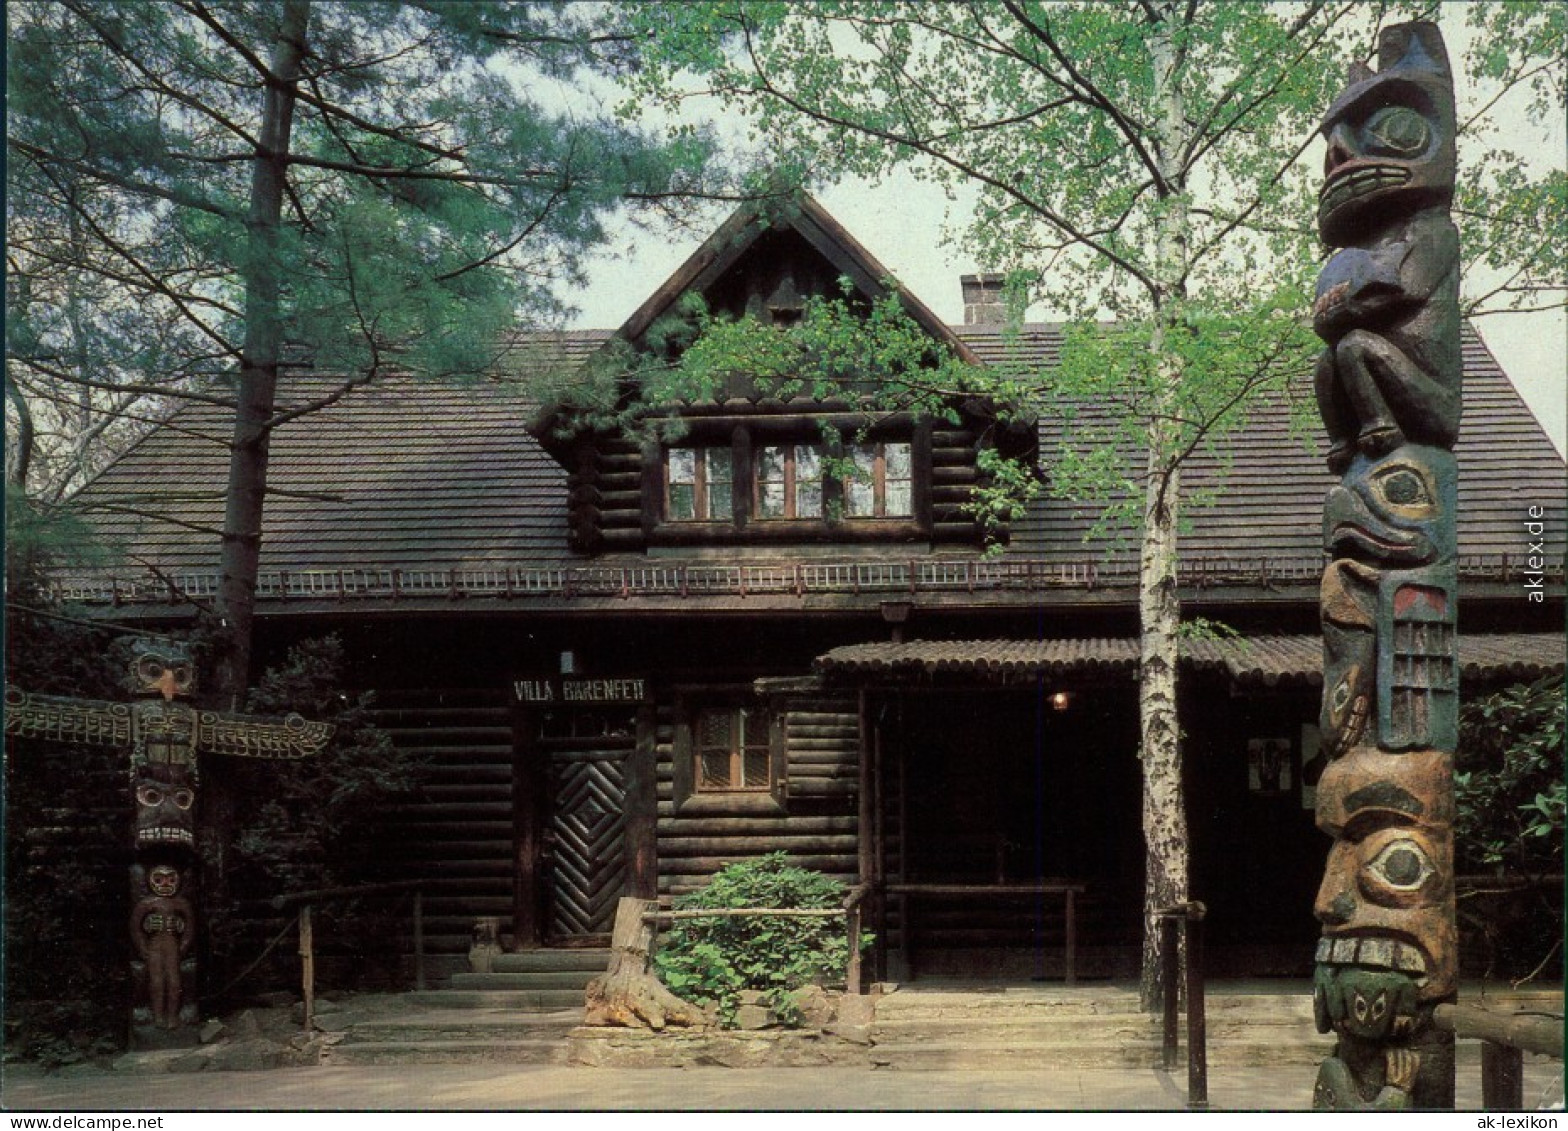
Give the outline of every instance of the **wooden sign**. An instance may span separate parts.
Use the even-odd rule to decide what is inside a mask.
[[[645,679],[641,677],[616,677],[592,678],[577,676],[541,675],[514,679],[511,685],[513,702],[522,705],[576,706],[633,705],[644,703],[648,698]]]

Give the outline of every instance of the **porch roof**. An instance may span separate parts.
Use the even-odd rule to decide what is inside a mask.
[[[817,658],[814,666],[825,675],[900,677],[945,674],[1015,678],[1063,675],[1135,674],[1140,648],[1135,637],[1116,638],[879,642],[838,647]],[[1321,685],[1322,640],[1315,635],[1252,635],[1221,639],[1189,639],[1181,643],[1182,659],[1191,670],[1221,670],[1238,684],[1266,686]],[[1568,647],[1562,635],[1553,633],[1460,635],[1459,660],[1464,679],[1535,679],[1564,669]]]

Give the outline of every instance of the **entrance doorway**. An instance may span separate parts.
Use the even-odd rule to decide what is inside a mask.
[[[907,963],[902,973],[1054,975],[1061,973],[1067,926],[1061,895],[1017,890],[1064,881],[1085,885],[1076,907],[1081,973],[1107,973],[1108,951],[1138,943],[1143,869],[1135,695],[1130,687],[1066,688],[1032,684],[1020,688],[937,690],[901,693],[887,701],[882,714],[881,792],[885,879],[910,887],[963,887],[973,892],[896,896],[889,910],[892,941]]]
[[[626,893],[628,876],[627,827],[628,762],[636,747],[636,723],[633,711],[560,711],[542,715],[537,749],[544,762],[547,818],[540,861],[543,884],[543,941],[547,946],[600,945],[608,940],[619,898]]]

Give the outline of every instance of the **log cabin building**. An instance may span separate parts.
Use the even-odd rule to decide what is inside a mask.
[[[574,422],[560,406],[540,408],[533,377],[582,364],[612,337],[635,344],[690,291],[716,309],[786,322],[844,277],[865,300],[888,294],[889,274],[817,203],[769,214],[741,209],[617,331],[524,336],[506,374],[469,385],[387,379],[276,431],[263,550],[257,642],[263,663],[300,638],[337,632],[394,739],[426,762],[420,794],[389,817],[388,873],[428,879],[429,942],[457,962],[476,916],[498,916],[519,947],[586,945],[604,939],[619,894],[679,894],[727,862],[781,849],[800,864],[873,885],[879,964],[893,975],[1060,976],[1070,889],[1083,975],[1128,974],[1136,970],[1143,886],[1137,715],[1136,540],[1092,532],[1093,508],[1047,496],[1011,527],[1002,553],[988,555],[967,503],[985,447],[1031,456],[1049,477],[1064,425],[1048,404],[1028,429],[1004,426],[978,400],[956,405],[951,420],[887,415],[867,432],[853,402],[766,399],[737,387],[673,407],[687,428],[667,441]],[[1281,404],[1261,407],[1234,441],[1228,467],[1200,453],[1184,475],[1192,506],[1179,553],[1184,615],[1226,625],[1226,634],[1185,641],[1180,684],[1195,897],[1206,901],[1215,972],[1306,973],[1317,929],[1310,912],[1328,843],[1314,828],[1312,803],[1321,676],[1317,620],[1322,500],[1332,480]],[[1563,668],[1564,464],[1476,333],[1465,331],[1466,422],[1460,445],[1461,690],[1478,691]],[[215,591],[223,472],[223,413],[194,404],[125,455],[83,493],[135,566],[63,582],[64,596],[110,606],[120,619],[176,622]],[[924,332],[965,359],[1049,367],[1062,341],[1055,325],[1004,331],[993,281],[965,277],[966,322],[948,327],[905,291],[898,297]],[[283,399],[301,402],[335,383],[330,375],[289,373]]]

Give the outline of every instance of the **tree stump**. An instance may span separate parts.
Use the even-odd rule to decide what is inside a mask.
[[[654,901],[626,897],[619,900],[612,936],[610,960],[605,974],[592,980],[587,986],[585,1024],[591,1026],[611,1026],[660,1030],[668,1026],[702,1026],[707,1018],[699,1009],[674,995],[648,968],[654,935],[653,926],[643,920],[644,913],[656,909]]]

